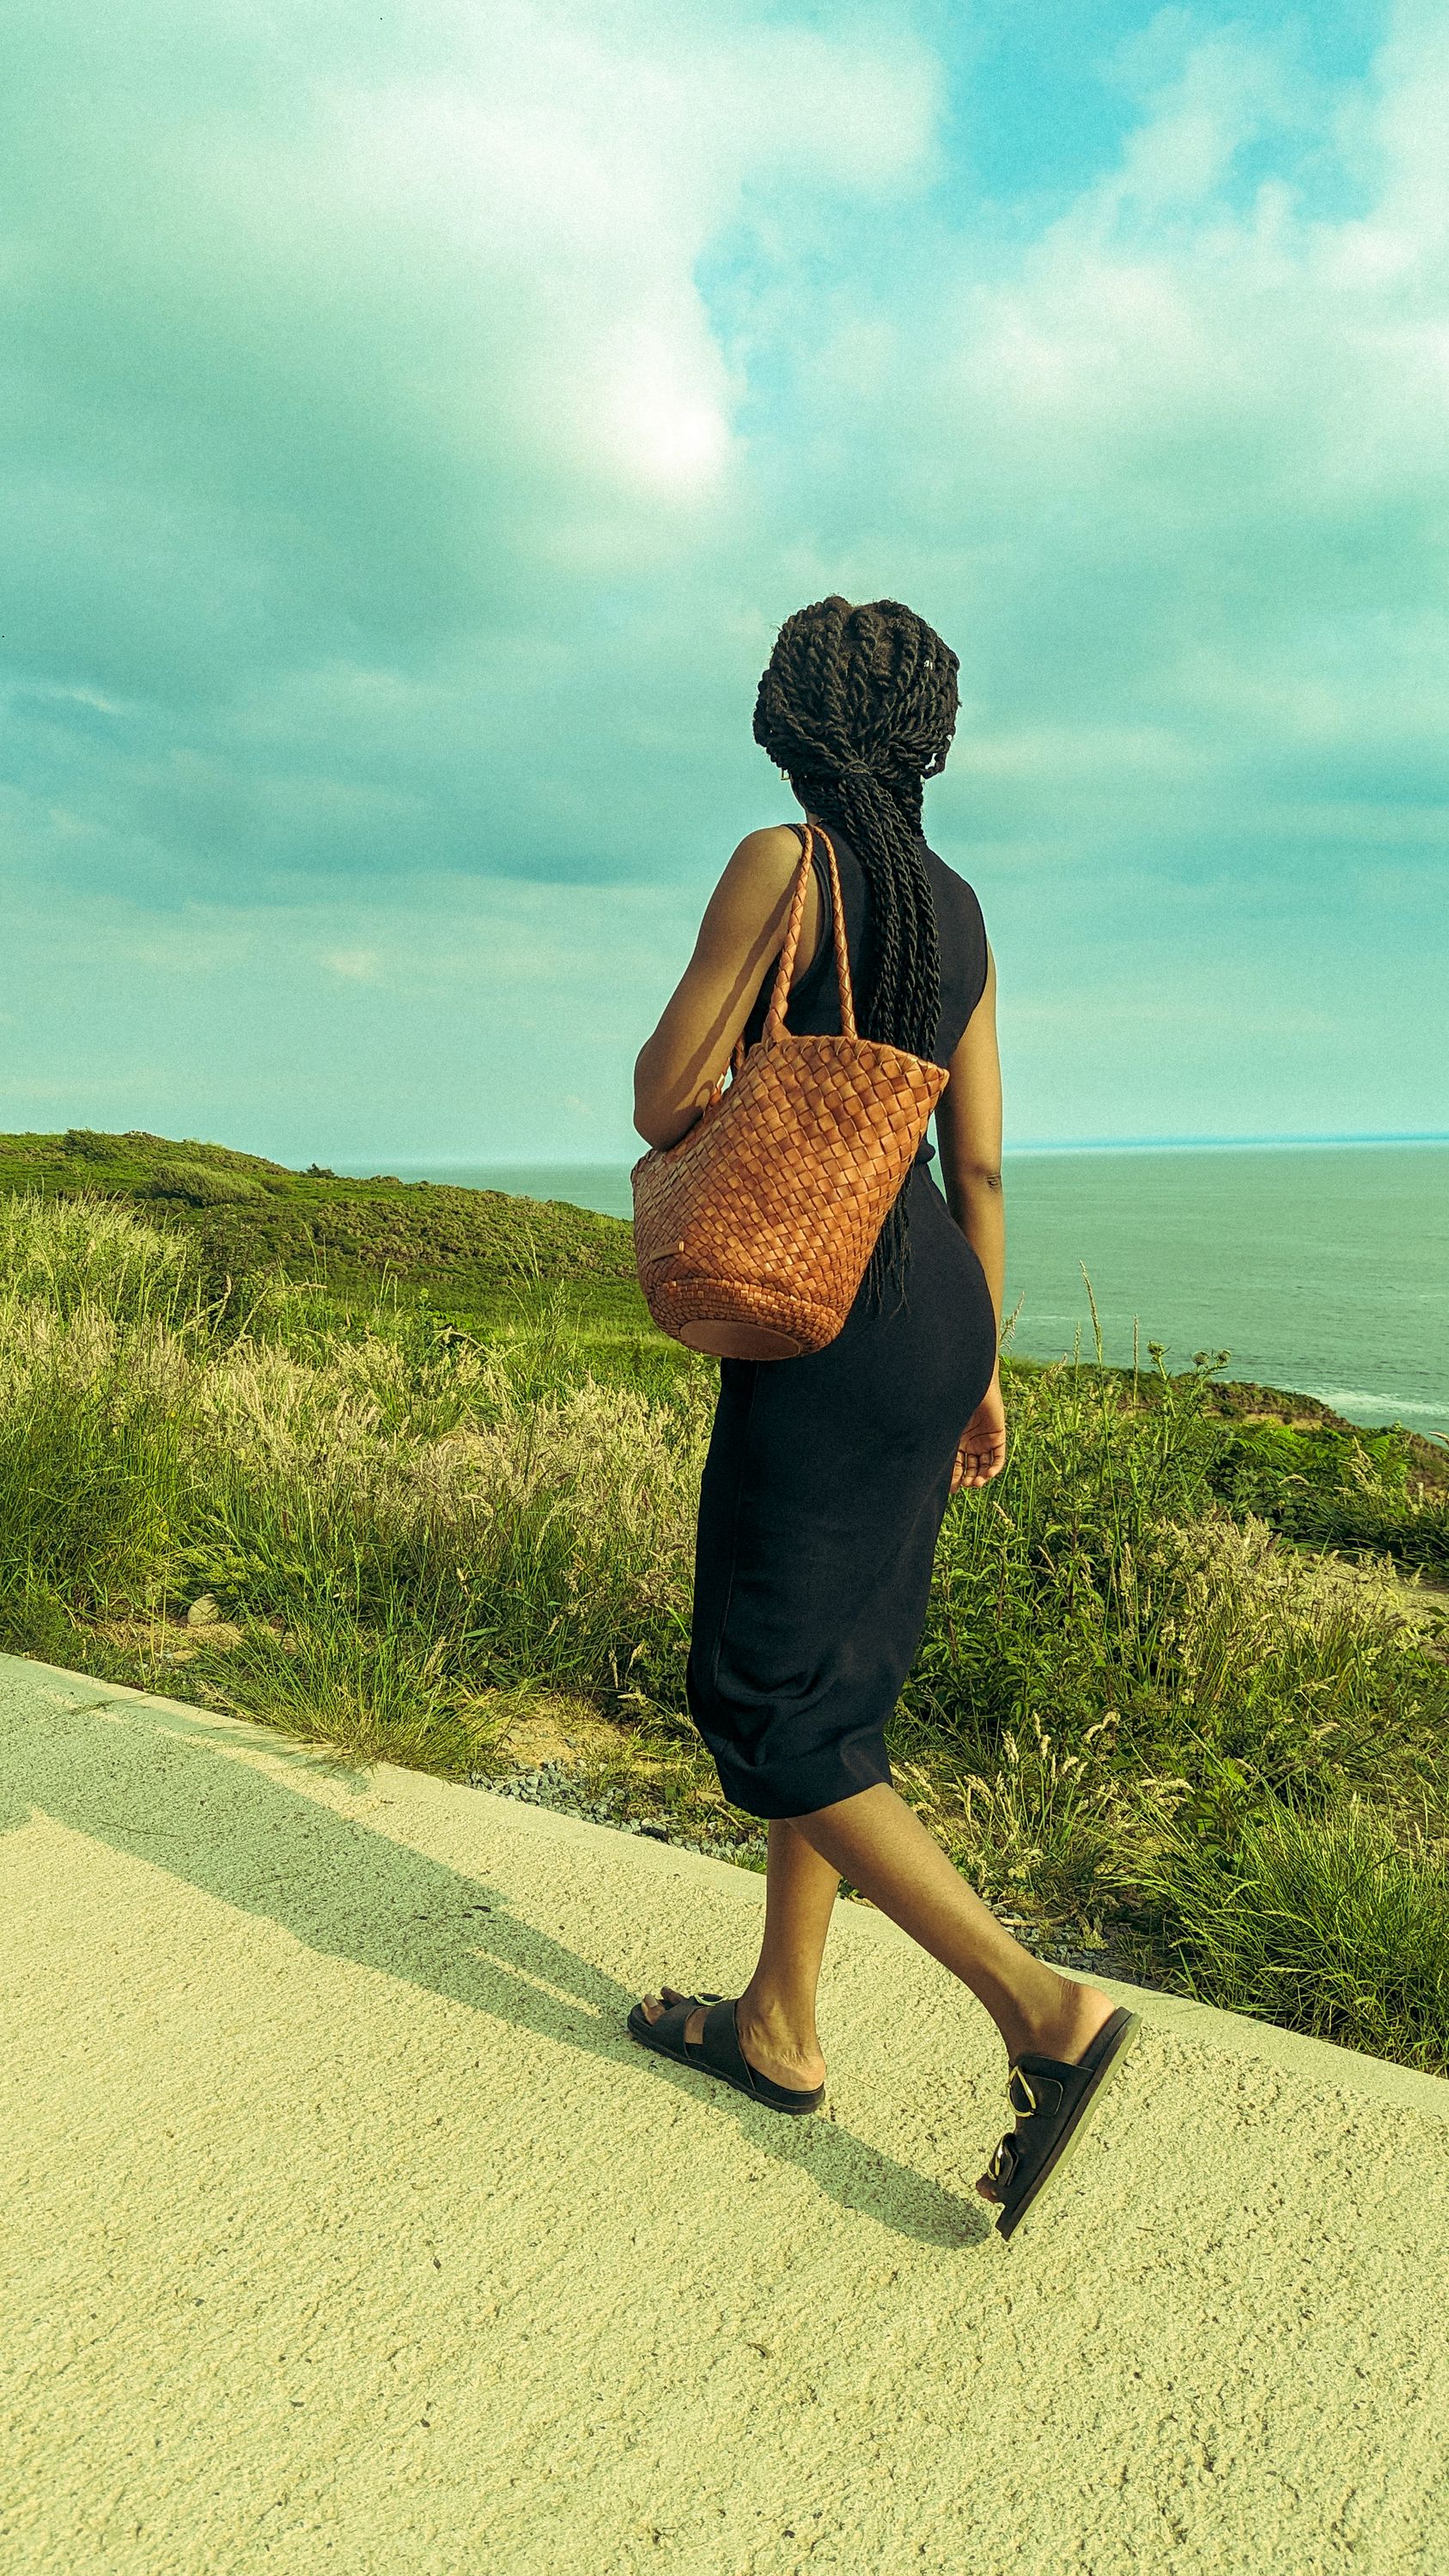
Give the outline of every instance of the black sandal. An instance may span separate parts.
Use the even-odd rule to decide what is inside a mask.
[[[707,1994],[681,1998],[665,2008],[656,2021],[650,2021],[640,2002],[628,2014],[628,2031],[640,2044],[690,2067],[715,2075],[770,2108],[796,2115],[814,2112],[824,2098],[825,2084],[806,2090],[782,2087],[751,2067],[742,2052],[735,2015],[735,2000]],[[684,2036],[685,2024],[693,2011],[701,2005],[708,2006],[699,2042],[688,2042]]]
[[[1008,2097],[1026,2124],[1003,2137],[987,2170],[988,2179],[1005,2185],[997,2229],[1008,2238],[1050,2178],[1066,2160],[1111,2079],[1117,2074],[1140,2027],[1140,2018],[1121,2006],[1110,2015],[1076,2066],[1030,2052],[1011,2064]]]

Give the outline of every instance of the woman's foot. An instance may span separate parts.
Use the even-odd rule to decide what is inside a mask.
[[[735,2020],[742,2052],[753,2071],[784,2087],[807,2091],[825,2082],[826,2067],[817,2044],[804,2044],[779,2024],[757,2016],[746,1997],[740,1997]],[[648,2021],[655,2022],[666,2007],[683,1999],[679,1991],[665,1985],[658,1994],[645,1995],[641,2006]],[[701,2005],[687,2017],[684,2036],[689,2045],[700,2042],[706,2007]]]
[[[1059,1981],[1062,1990],[1054,2012],[1032,2023],[1019,2038],[1014,2032],[1008,2051],[1012,2063],[1025,2054],[1038,2054],[1072,2066],[1079,2063],[1115,2008],[1110,1999],[1102,1990],[1063,1977]],[[996,2204],[1005,2197],[1000,2187],[983,2174],[976,2184],[978,2194]]]

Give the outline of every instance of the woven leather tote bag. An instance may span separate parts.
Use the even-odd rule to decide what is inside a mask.
[[[676,1145],[647,1152],[632,1170],[636,1265],[649,1312],[664,1332],[697,1350],[726,1358],[787,1359],[824,1348],[844,1326],[880,1230],[948,1078],[946,1069],[897,1047],[858,1038],[836,854],[825,830],[842,1034],[793,1034],[784,1021],[812,862],[815,827],[806,825],[787,928],[761,1040],[747,1052],[737,1044],[728,1089],[722,1075],[698,1121]]]

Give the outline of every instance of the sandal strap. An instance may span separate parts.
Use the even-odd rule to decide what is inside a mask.
[[[690,2051],[691,2057],[700,2058],[713,2070],[744,2084],[750,2090],[754,2089],[755,2075],[742,2051],[735,2016],[735,1999],[715,1999],[706,2013],[700,2040]]]
[[[684,2039],[685,2024],[702,1999],[697,1996],[684,1996],[664,2008],[650,2026],[651,2030],[670,2042],[676,2043],[692,2057],[697,2054]]]
[[[681,2062],[730,2080],[741,2090],[769,2106],[793,2112],[817,2107],[824,2094],[824,2085],[809,2089],[778,2086],[751,2066],[741,2047],[735,2015],[737,1999],[722,1997],[707,1990],[669,2004],[649,2029],[664,2036],[665,2053],[677,2055]],[[691,2040],[685,2032],[691,2014],[703,2006],[705,2015],[699,2040]]]
[[[1095,2037],[1083,2061],[1073,2064],[1033,2052],[1025,2052],[1010,2067],[1008,2093],[1014,2108],[1026,2117],[1040,2110],[1052,2119],[1094,2084],[1103,2049],[1113,2039],[1126,2010],[1119,2007]]]

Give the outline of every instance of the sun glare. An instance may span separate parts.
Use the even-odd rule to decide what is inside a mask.
[[[698,380],[710,371],[707,351],[689,353],[659,330],[632,335],[616,366],[607,417],[616,453],[630,475],[661,494],[688,498],[712,486],[721,471],[729,441],[729,428],[717,391]]]

